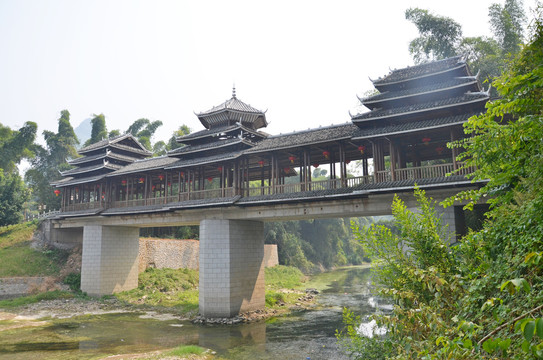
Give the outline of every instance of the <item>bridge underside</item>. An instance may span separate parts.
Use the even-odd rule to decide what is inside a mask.
[[[56,238],[66,230],[71,236],[76,228],[83,229],[82,291],[98,296],[131,289],[137,287],[138,265],[139,228],[179,225],[200,225],[200,313],[207,317],[230,317],[243,312],[263,308],[265,304],[264,283],[263,249],[264,243],[263,222],[306,219],[389,215],[394,193],[387,191],[367,193],[362,192],[341,197],[333,197],[312,201],[302,200],[259,204],[253,203],[249,206],[231,205],[188,209],[154,213],[127,214],[112,216],[96,216],[78,217],[54,220],[53,225],[57,233]],[[447,209],[438,208],[445,223],[449,224],[449,232],[455,234],[462,221],[460,213],[452,207]],[[427,194],[439,202],[456,193],[458,188],[426,188]],[[413,194],[413,188],[395,191],[409,209],[417,206]]]

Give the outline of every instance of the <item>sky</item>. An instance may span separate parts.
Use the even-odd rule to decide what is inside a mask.
[[[231,98],[234,83],[238,99],[267,112],[268,133],[275,134],[350,122],[349,112],[360,112],[358,97],[372,89],[370,78],[384,76],[392,69],[413,65],[407,44],[418,35],[415,26],[404,18],[406,8],[417,7],[452,18],[461,24],[464,36],[491,35],[488,22],[488,6],[496,2],[503,4],[503,0],[452,1],[432,0],[387,0],[373,1],[351,0],[324,1],[287,0],[262,1],[254,0],[210,0],[190,1],[176,0],[0,0],[0,123],[17,130],[27,121],[36,121],[40,133],[44,130],[56,131],[61,109],[69,110],[73,127],[94,114],[105,114],[108,130],[119,129],[122,133],[137,119],[161,120],[164,124],[157,132],[153,140],[167,140],[180,125],[187,124],[194,132],[203,129],[194,113],[202,112]],[[536,0],[524,0],[526,12],[529,16]]]

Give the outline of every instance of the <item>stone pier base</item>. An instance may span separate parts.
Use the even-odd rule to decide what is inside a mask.
[[[200,269],[199,292],[199,309],[201,315],[208,318],[221,317],[232,317],[242,312],[265,308],[264,257],[264,238],[263,223],[256,221],[230,220],[203,220],[200,224]]]
[[[138,287],[138,266],[139,228],[93,225],[86,225],[83,230],[83,240],[81,282],[81,290],[92,296],[99,296],[132,289]]]

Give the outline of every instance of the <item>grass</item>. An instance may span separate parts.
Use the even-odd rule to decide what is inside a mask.
[[[194,312],[198,310],[198,283],[199,279],[197,270],[181,269],[176,270],[172,269],[158,269],[150,268],[139,275],[139,287],[136,289],[115,294],[118,299],[132,304],[165,307],[169,308],[174,307],[184,313]]]
[[[35,250],[29,247],[32,236],[37,227],[37,222],[28,222],[26,223],[0,227],[0,277],[33,276],[54,276],[58,274],[60,267],[67,260],[68,253],[61,250],[51,250],[41,251]]]
[[[32,238],[34,232],[37,228],[37,222],[25,222],[27,223],[6,226],[0,227],[0,249],[10,247],[22,243],[29,242]]]
[[[51,291],[34,295],[22,297],[17,298],[8,300],[0,300],[0,308],[4,309],[13,308],[39,302],[43,300],[65,299],[69,299],[74,297],[74,295],[70,293],[65,291],[55,290],[56,291]]]
[[[281,265],[278,265],[273,267],[267,268],[265,270],[265,278],[266,284],[269,288],[278,289],[293,289],[302,285],[305,280],[305,276],[298,268]]]
[[[178,356],[197,355],[201,355],[207,350],[205,349],[195,345],[182,345],[166,353],[165,355],[174,356]]]
[[[292,290],[301,287],[306,278],[305,276],[298,268],[280,265],[279,265],[265,269],[266,292],[265,297],[266,306],[270,308],[278,308],[287,304],[291,304],[296,303],[302,292]]]

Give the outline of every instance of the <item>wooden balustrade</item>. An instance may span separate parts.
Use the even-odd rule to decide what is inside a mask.
[[[238,194],[247,197],[252,197],[276,194],[324,191],[343,188],[352,188],[363,185],[391,181],[397,181],[444,177],[450,173],[464,175],[471,174],[475,170],[470,167],[455,171],[453,164],[439,164],[435,165],[397,169],[392,174],[390,170],[376,172],[371,175],[338,179],[333,179],[303,183],[281,184],[277,185],[252,187],[239,189]],[[163,197],[155,197],[112,201],[107,207],[117,208],[148,206],[179,202],[224,198],[236,196],[236,189],[232,187],[197,191],[189,191]],[[97,201],[96,202],[69,204],[64,206],[62,211],[79,211],[106,207],[106,203]]]

